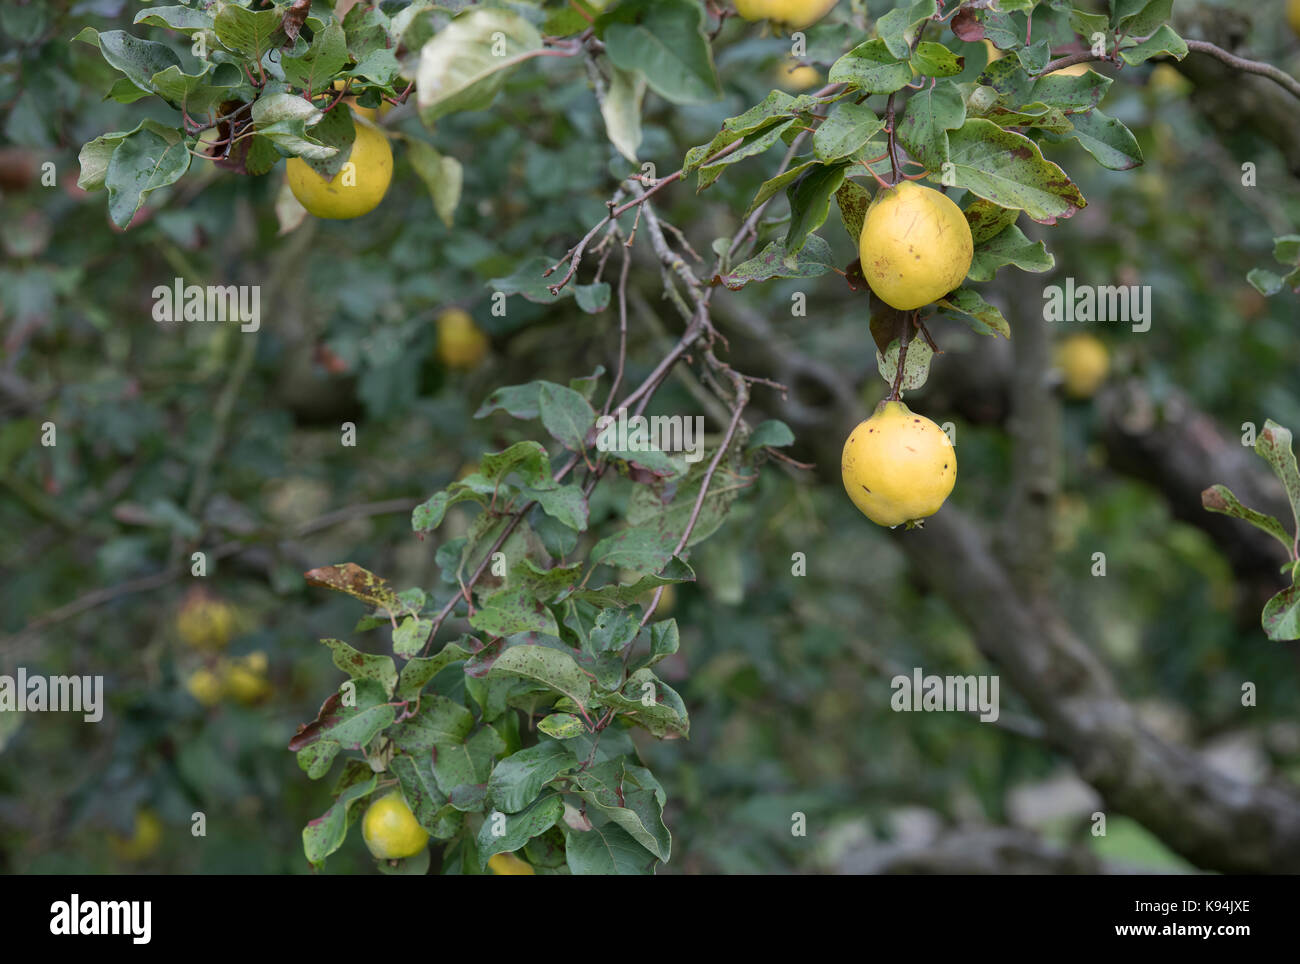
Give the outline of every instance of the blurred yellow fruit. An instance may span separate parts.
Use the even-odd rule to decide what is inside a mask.
[[[256,704],[270,695],[271,689],[270,683],[261,672],[256,671],[246,661],[233,663],[225,668],[224,690],[240,703],[246,705]]]
[[[1296,35],[1300,38],[1300,0],[1288,0],[1286,13],[1288,22]]]
[[[193,698],[205,707],[211,708],[219,703],[225,690],[218,674],[207,668],[200,668],[191,674],[187,679],[185,684],[187,690]]]
[[[1149,78],[1149,86],[1152,91],[1159,94],[1170,96],[1181,96],[1190,92],[1194,85],[1175,68],[1171,65],[1162,63],[1155,66]]]
[[[268,659],[265,652],[259,650],[250,653],[245,656],[243,660],[243,665],[247,667],[250,671],[260,675],[265,675],[268,668]]]
[[[819,20],[836,5],[837,0],[736,0],[735,6],[740,16],[750,22],[766,19],[793,30],[799,30],[807,27]]]
[[[351,219],[371,212],[383,199],[391,181],[393,170],[393,155],[386,136],[371,122],[361,117],[355,124],[355,138],[349,158],[342,168],[328,181],[299,157],[289,158],[286,168],[288,182],[295,197],[314,216],[325,219]]]
[[[779,86],[786,90],[793,91],[805,91],[823,84],[823,74],[816,68],[809,65],[801,65],[793,59],[788,59],[776,69],[776,79]]]
[[[489,346],[487,336],[477,327],[469,314],[460,308],[452,308],[443,312],[437,319],[438,332],[437,347],[439,358],[447,367],[468,370],[477,367],[487,354]]]
[[[429,839],[429,835],[418,822],[399,791],[395,789],[371,804],[363,817],[362,826],[363,838],[372,855],[379,859],[400,859],[412,856],[424,849]]]
[[[512,853],[499,853],[489,858],[488,865],[492,873],[498,875],[535,875],[535,870],[526,862]]]
[[[148,808],[142,808],[136,812],[134,820],[133,837],[126,839],[117,834],[110,834],[109,840],[111,848],[119,859],[130,861],[144,861],[156,852],[161,842],[164,831],[163,823],[156,812]]]
[[[859,246],[862,273],[872,290],[882,301],[900,310],[911,310],[931,303],[959,286],[969,270],[973,257],[973,239],[967,220],[959,207],[943,193],[910,181],[904,181],[894,187],[878,191],[864,217]]]
[[[860,423],[850,434],[842,452],[842,480],[847,493],[857,508],[878,525],[890,527],[917,521],[936,513],[954,488],[957,469],[955,451],[946,433],[930,419],[914,414],[902,401],[882,401],[870,418]]]
[[[235,628],[235,614],[231,606],[209,595],[201,589],[195,589],[188,594],[177,616],[177,630],[182,640],[188,645],[200,650],[219,651],[227,645]]]
[[[1109,370],[1109,354],[1104,344],[1095,336],[1084,334],[1068,336],[1056,349],[1056,363],[1063,376],[1063,383],[1066,395],[1073,399],[1080,400],[1090,398],[1105,380]]]

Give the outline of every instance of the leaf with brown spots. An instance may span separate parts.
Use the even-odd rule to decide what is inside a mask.
[[[343,564],[321,567],[305,572],[304,577],[308,584],[332,589],[352,596],[375,607],[397,612],[402,611],[404,607],[397,595],[389,586],[386,580],[351,562]]]

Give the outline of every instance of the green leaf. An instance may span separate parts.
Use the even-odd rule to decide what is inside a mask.
[[[434,771],[439,788],[448,794],[451,803],[459,810],[480,810],[483,803],[483,790],[467,791],[459,788],[478,786],[487,782],[494,757],[505,752],[506,746],[499,734],[490,726],[484,726],[461,743],[438,745]]]
[[[1078,189],[1059,166],[1043,158],[1037,144],[1023,135],[1001,128],[987,120],[973,118],[949,134],[950,158],[953,186],[965,188],[978,196],[1004,207],[1023,209],[1033,220],[1049,224],[1073,214],[1087,203]]]
[[[534,801],[544,786],[560,774],[577,766],[580,762],[563,743],[547,740],[532,747],[520,750],[500,762],[493,770],[488,782],[488,794],[493,806],[503,813],[512,814],[521,810]]]
[[[537,724],[539,731],[558,740],[566,740],[590,731],[587,725],[577,716],[567,713],[553,713],[546,717]]]
[[[396,629],[392,630],[392,643],[394,651],[397,655],[407,657],[412,656],[423,648],[433,630],[432,620],[419,618],[415,615],[409,615],[401,619]]]
[[[846,100],[838,103],[813,135],[813,154],[823,162],[836,161],[855,153],[883,128],[884,123],[866,104],[860,105]]]
[[[1247,274],[1247,280],[1257,291],[1266,296],[1272,296],[1281,291],[1284,285],[1284,280],[1281,276],[1270,270],[1259,268],[1253,268]]]
[[[538,418],[540,411],[540,392],[543,381],[536,381],[525,384],[500,388],[491,393],[474,414],[474,418],[482,418],[497,410],[503,410],[515,418],[526,419]]]
[[[967,205],[963,212],[970,227],[974,243],[978,245],[996,236],[1016,221],[1019,215],[1019,210],[1005,208],[980,198],[973,198]]]
[[[316,780],[324,776],[330,769],[341,748],[337,742],[319,742],[306,747],[296,754],[298,765],[307,773],[310,779]]]
[[[188,33],[213,27],[213,16],[206,11],[179,5],[159,6],[137,12],[133,20],[134,24],[144,24]]]
[[[717,100],[721,93],[705,28],[704,8],[691,0],[624,0],[600,17],[596,24],[597,33],[604,42],[606,55],[614,66],[624,71],[640,73],[653,91],[668,101],[679,104],[698,104]]]
[[[1069,136],[1075,137],[1083,148],[1105,167],[1112,170],[1127,170],[1144,163],[1141,150],[1132,132],[1121,122],[1104,114],[1098,108],[1091,111],[1070,115],[1073,128]]]
[[[781,139],[782,135],[796,123],[796,119],[789,119],[775,124],[755,133],[743,137],[741,146],[713,163],[702,166],[698,169],[698,178],[697,191],[703,190],[715,182],[728,166],[748,158],[762,154]]]
[[[299,57],[283,57],[282,65],[286,83],[316,93],[329,87],[335,77],[349,61],[343,28],[336,20],[315,35],[309,48]]]
[[[523,54],[542,48],[542,39],[535,27],[521,15],[503,8],[471,8],[458,16],[425,43],[421,51],[416,82],[419,115],[425,126],[431,125],[439,118],[455,112],[479,110],[488,107],[505,82],[505,71]]]
[[[389,728],[388,736],[398,748],[415,757],[429,754],[435,747],[462,744],[472,731],[474,724],[473,714],[457,702],[438,694],[427,694],[422,698],[419,711],[413,716]]]
[[[419,657],[411,659],[403,666],[398,682],[395,696],[396,700],[411,700],[419,696],[425,685],[447,666],[455,662],[469,658],[473,654],[459,643],[474,637],[464,636],[460,642],[448,642],[436,655],[429,657]]]
[[[519,850],[531,839],[544,833],[559,822],[564,812],[563,798],[559,794],[553,793],[538,799],[531,805],[517,813],[511,814],[489,813],[484,820],[476,839],[480,858],[484,863],[495,854]],[[505,831],[498,836],[495,832],[498,828]]]
[[[587,678],[571,656],[558,650],[540,646],[522,645],[507,648],[491,667],[490,675],[512,675],[539,683],[572,700],[580,706],[584,706],[590,696],[590,686]]]
[[[326,116],[308,101],[301,97],[285,93],[262,94],[254,103],[251,112],[253,122],[259,134],[290,153],[301,157],[306,161],[320,161],[332,157],[340,151],[338,147],[325,144],[307,133],[307,128],[320,123]],[[348,124],[351,118],[343,118]]]
[[[104,175],[104,183],[108,190],[110,218],[120,228],[125,229],[153,191],[174,183],[188,170],[191,156],[178,132],[155,121],[145,120],[133,131],[124,136],[113,152]]]
[[[578,589],[571,595],[574,600],[585,600],[603,608],[611,606],[624,607],[638,603],[660,586],[677,584],[695,581],[696,577],[690,566],[677,556],[669,559],[660,572],[653,572],[642,576],[630,584],[611,583],[598,589]]]
[[[795,254],[803,247],[806,239],[824,223],[829,213],[831,199],[843,183],[846,173],[846,165],[826,166],[814,168],[787,189],[791,213],[790,222],[784,244],[787,256]]]
[[[959,288],[936,303],[966,318],[974,319],[980,324],[970,326],[980,334],[1001,335],[1006,338],[1010,338],[1010,327],[1000,310],[989,304],[976,292],[968,288]]]
[[[1292,432],[1269,419],[1256,440],[1255,452],[1266,460],[1284,486],[1291,508],[1297,536],[1290,553],[1292,557],[1296,558],[1296,545],[1300,543],[1300,474],[1292,445]]]
[[[836,199],[841,215],[841,221],[855,248],[859,245],[866,212],[870,205],[871,195],[864,187],[855,181],[846,179],[836,193]]]
[[[646,729],[656,737],[689,737],[689,720],[685,706],[679,695],[648,668],[641,668],[631,675],[620,691],[599,694],[600,700],[618,709],[624,718]]]
[[[794,432],[783,422],[778,420],[765,420],[756,427],[749,439],[746,446],[747,450],[753,450],[763,447],[784,447],[794,444],[795,440]]]
[[[388,704],[388,695],[383,686],[376,681],[365,678],[346,682],[322,706],[315,721],[302,727],[289,744],[289,748],[296,752],[319,741],[334,742],[347,749],[360,749],[394,721],[396,715],[394,707]]]
[[[1120,56],[1129,66],[1136,66],[1154,57],[1163,56],[1170,56],[1180,61],[1186,57],[1189,51],[1186,41],[1171,28],[1166,23],[1147,39],[1133,46],[1121,49]]]
[[[676,541],[671,534],[643,528],[629,528],[600,540],[591,551],[589,560],[593,565],[602,562],[610,566],[646,570],[660,570],[673,556],[673,548]]]
[[[589,507],[587,498],[578,483],[546,489],[525,488],[523,492],[528,497],[536,500],[546,514],[572,529],[579,532],[585,531],[588,525]]]
[[[937,8],[934,0],[916,0],[908,6],[897,6],[878,19],[876,23],[877,34],[892,55],[900,59],[907,59],[911,51],[911,45],[919,33],[919,28],[937,14]]]
[[[346,836],[352,803],[373,792],[377,783],[378,776],[372,774],[368,780],[353,784],[343,791],[333,805],[320,817],[310,821],[304,829],[302,835],[305,855],[312,864],[318,867],[322,865],[325,859],[342,845]]]
[[[835,61],[828,74],[828,82],[833,83],[843,83],[872,94],[886,94],[899,90],[908,84],[912,77],[910,65],[890,52],[884,41],[876,39],[858,45]]]
[[[332,651],[334,665],[350,677],[371,679],[383,686],[387,695],[391,696],[397,684],[398,676],[395,665],[391,657],[384,655],[375,655],[362,653],[343,641],[336,639],[322,639],[321,643]]]
[[[649,875],[657,859],[625,830],[610,820],[583,832],[566,829],[565,859],[570,871],[576,875]]]
[[[981,282],[992,280],[998,268],[1010,264],[1025,271],[1040,272],[1051,270],[1055,263],[1054,256],[1047,252],[1043,242],[1031,242],[1018,227],[1012,224],[988,240],[976,243],[972,264],[967,276],[970,281]]]
[[[800,113],[810,109],[820,102],[807,95],[796,97],[779,90],[773,90],[763,101],[739,115],[726,119],[718,132],[708,143],[691,148],[687,153],[683,165],[683,174],[689,174],[724,147],[742,138],[763,130],[786,119],[795,117]]]
[[[1283,641],[1300,640],[1300,586],[1294,585],[1283,590],[1268,600],[1263,610],[1262,617],[1262,625],[1269,639]]]
[[[125,138],[129,132],[110,132],[99,136],[83,145],[79,154],[80,173],[77,184],[81,189],[89,192],[103,188],[109,163],[116,148]]]
[[[671,836],[662,818],[664,792],[645,767],[627,767],[620,759],[594,766],[574,775],[580,796],[612,822],[627,831],[631,837],[662,861],[668,861],[671,851]]]
[[[428,755],[414,757],[403,754],[396,754],[388,765],[391,771],[398,779],[404,799],[419,824],[436,839],[446,840],[456,835],[463,825],[463,815],[448,803],[448,799],[436,782],[432,758]]]
[[[903,391],[914,391],[923,387],[927,380],[929,368],[934,352],[925,341],[917,339],[910,342],[904,365],[903,377],[899,387]],[[886,383],[892,385],[897,376],[898,360],[900,349],[899,339],[893,339],[883,353],[877,350],[877,362],[879,375]]]
[[[549,458],[544,447],[536,441],[527,440],[516,443],[503,451],[483,455],[480,461],[479,474],[494,482],[515,472],[530,486],[554,485]]]
[[[155,74],[174,66],[179,69],[181,64],[179,57],[167,45],[137,38],[121,30],[110,30],[98,34],[98,46],[105,60],[128,77],[138,87],[144,90],[154,91],[151,79]]]
[[[539,411],[543,425],[553,437],[571,451],[582,452],[585,448],[586,435],[595,422],[596,415],[589,402],[580,394],[572,389],[547,382],[542,382],[539,393]]]
[[[785,242],[771,242],[758,254],[716,278],[729,289],[737,290],[750,283],[770,280],[776,278],[813,278],[821,276],[831,270],[834,260],[830,247],[822,238],[814,234],[807,237],[801,249],[793,255],[786,253]]]
[[[642,107],[647,84],[645,78],[635,71],[623,70],[611,64],[611,77],[606,95],[600,107],[609,141],[622,156],[634,163],[638,162],[637,153],[642,141]]]
[[[948,83],[917,92],[908,101],[898,129],[899,137],[907,151],[932,171],[941,172],[950,155],[948,131],[961,128],[966,120],[966,107],[960,91],[955,85]]]
[[[965,58],[955,54],[941,43],[921,42],[910,57],[910,64],[920,74],[925,76],[940,77],[954,76],[961,73],[965,66]]]
[[[1271,516],[1251,509],[1243,505],[1226,485],[1216,484],[1203,491],[1201,497],[1202,505],[1206,510],[1246,521],[1275,538],[1286,548],[1289,556],[1293,551],[1293,541],[1279,520]]]
[[[1118,30],[1130,36],[1141,37],[1151,34],[1171,18],[1173,0],[1148,0],[1138,11],[1120,16],[1120,12],[1129,5],[1121,5],[1116,8]]]
[[[224,3],[214,18],[214,29],[218,39],[228,49],[245,55],[249,60],[258,61],[274,46],[273,42],[277,35],[283,38],[282,23],[284,12],[279,7],[255,12],[235,3]]]
[[[1112,79],[1089,69],[1085,74],[1077,76],[1053,73],[1039,77],[1034,82],[1031,95],[1032,99],[1053,108],[1057,108],[1068,114],[1089,111],[1097,107],[1112,83]]]
[[[539,632],[558,637],[559,631],[553,614],[525,588],[509,587],[489,595],[469,619],[470,625],[481,632],[494,636],[507,636],[524,632]]]

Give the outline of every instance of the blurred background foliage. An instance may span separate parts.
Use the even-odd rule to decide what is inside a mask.
[[[4,265],[0,267],[0,326],[4,339],[0,497],[0,672],[104,674],[109,710],[96,727],[71,716],[0,717],[0,871],[307,872],[299,832],[328,805],[327,787],[306,780],[285,744],[339,682],[322,636],[378,651],[380,634],[350,633],[360,613],[354,601],[303,585],[304,569],[348,560],[445,599],[433,554],[469,524],[458,508],[436,538],[416,539],[405,507],[371,515],[348,507],[423,498],[520,436],[516,423],[471,415],[493,387],[545,377],[562,383],[617,358],[617,317],[511,299],[504,318],[490,314],[490,284],[538,254],[556,259],[605,213],[604,201],[632,166],[611,149],[581,61],[550,57],[513,73],[493,109],[444,118],[431,133],[395,111],[388,123],[462,161],[466,179],[453,227],[443,225],[398,142],[396,180],[380,209],[355,223],[311,222],[280,237],[274,207],[284,167],[263,178],[240,178],[198,161],[180,183],[156,193],[128,233],[111,230],[102,198],[78,191],[76,152],[85,140],[167,108],[102,100],[113,74],[91,46],[68,42],[82,25],[128,28],[137,5],[116,0],[8,3],[0,10]],[[682,652],[661,668],[692,712],[690,742],[637,742],[668,792],[675,872],[806,872],[839,869],[847,855],[951,826],[1017,824],[1132,866],[1187,868],[1140,826],[1116,817],[1101,841],[1085,829],[1096,802],[1035,739],[956,714],[894,714],[888,705],[893,672],[994,673],[945,604],[916,588],[893,541],[855,512],[836,479],[771,465],[692,560],[700,582],[675,589]],[[1091,202],[1078,216],[1041,232],[1058,268],[1025,284],[1009,268],[984,290],[1013,323],[1036,323],[1040,283],[1151,284],[1155,297],[1151,330],[1106,329],[1114,374],[1139,377],[1154,397],[1178,387],[1231,435],[1268,417],[1300,430],[1300,348],[1293,295],[1264,299],[1244,282],[1248,269],[1271,262],[1272,238],[1300,225],[1300,187],[1274,145],[1247,125],[1225,138],[1197,107],[1195,86],[1168,63],[1120,71],[1103,107],[1137,133],[1147,164],[1133,172],[1103,171],[1075,146],[1048,146]],[[1122,687],[1164,733],[1214,752],[1237,774],[1271,763],[1300,779],[1295,647],[1272,644],[1235,609],[1233,574],[1212,541],[1172,515],[1160,491],[1112,472],[1097,441],[1098,415],[1086,400],[1065,409],[1056,588],[1068,617],[1116,668]],[[783,84],[787,42],[733,19],[715,44],[724,100],[687,110],[646,95],[644,156],[664,175],[729,117]],[[716,295],[767,319],[786,343],[856,379],[864,417],[882,394],[861,297],[831,274],[808,286],[808,316],[791,317],[792,281]],[[235,614],[226,660],[266,653],[270,693],[248,705],[227,696],[205,707],[184,684],[218,658],[182,644],[177,620],[192,582],[180,547],[198,535],[206,546],[243,545],[214,563],[203,586]],[[919,412],[956,425],[963,464],[954,504],[997,519],[1010,476],[1005,432],[930,408],[926,396],[972,358],[978,335],[941,320],[931,385],[908,399]],[[776,152],[743,164],[702,196],[685,183],[660,192],[657,209],[701,251],[734,232],[753,192],[776,165]],[[151,290],[179,275],[189,283],[262,284],[262,328],[153,322]],[[633,268],[628,380],[634,385],[652,369],[678,328],[644,247]],[[433,318],[448,305],[465,307],[493,340],[490,361],[471,373],[449,372],[436,357]],[[1282,24],[1281,3],[1253,7],[1248,49],[1294,72],[1300,67],[1300,43]],[[651,411],[701,412],[685,381],[669,381]],[[810,30],[809,59],[829,63],[843,41],[843,27]],[[374,870],[355,832],[327,873]],[[1264,680],[1291,699],[1241,707],[1239,680]],[[628,486],[598,488],[592,523],[620,515]],[[823,232],[844,266],[857,252],[833,218]],[[339,445],[339,423],[358,423],[356,448]],[[57,447],[36,444],[42,422],[57,424]],[[809,836],[791,837],[790,813],[807,813]],[[1087,575],[1097,550],[1108,553],[1108,577]],[[784,199],[771,207],[764,230],[779,235]],[[189,835],[192,812],[207,814],[207,838]],[[1016,718],[1018,697],[1003,685],[1003,717]],[[1257,165],[1258,187],[1241,186],[1242,162]],[[122,846],[144,812],[144,845]],[[54,162],[58,186],[40,184],[43,162]],[[965,44],[971,78],[986,55]],[[807,576],[791,576],[792,554],[804,553]],[[134,581],[147,588],[98,598]]]

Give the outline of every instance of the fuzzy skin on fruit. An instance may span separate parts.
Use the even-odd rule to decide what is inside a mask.
[[[952,200],[940,192],[909,181],[904,181],[894,187],[880,190],[870,205],[864,218],[859,247],[862,273],[875,294],[883,301],[899,310],[911,310],[931,303],[960,286],[969,271],[973,256],[973,238],[964,214]]]
[[[936,513],[954,488],[957,469],[955,450],[944,431],[930,419],[914,414],[900,401],[886,401],[880,403],[871,417],[858,425],[850,434],[842,452],[842,478],[846,491],[856,507],[875,523],[890,527],[919,520]]]
[[[512,853],[499,853],[489,858],[488,865],[491,872],[496,875],[535,875],[535,869],[526,862]]]
[[[1095,336],[1087,334],[1070,335],[1060,343],[1055,352],[1056,367],[1062,372],[1065,395],[1071,399],[1080,400],[1092,398],[1109,373],[1109,353],[1105,345]]]
[[[362,826],[363,839],[373,856],[379,859],[398,859],[414,856],[426,847],[430,835],[420,826],[399,790],[395,789],[372,803],[363,817]]]
[[[336,220],[355,218],[368,213],[380,204],[388,189],[393,173],[393,156],[387,138],[377,127],[357,115],[354,109],[355,139],[346,165],[328,181],[299,157],[289,158],[286,167],[287,179],[293,194],[307,211],[318,218]],[[353,164],[350,176],[347,164]]]
[[[478,366],[487,355],[489,347],[488,338],[476,325],[470,315],[462,309],[454,308],[445,311],[437,319],[438,333],[437,346],[439,359],[450,368],[469,370]]]
[[[735,4],[737,11],[742,18],[750,22],[767,19],[794,30],[806,28],[819,20],[835,6],[838,0],[736,0]]]

